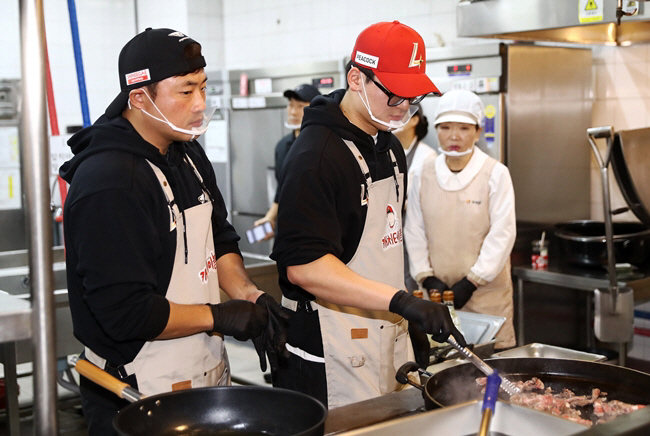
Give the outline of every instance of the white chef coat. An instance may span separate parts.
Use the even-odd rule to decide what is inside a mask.
[[[489,201],[490,229],[483,242],[478,258],[468,273],[468,277],[480,285],[491,282],[501,272],[510,256],[516,237],[516,223],[514,203],[514,192],[510,175],[506,167],[502,163],[497,163],[490,174],[489,183]],[[435,275],[429,260],[428,244],[422,212],[420,194],[422,163],[409,176],[408,200],[404,229],[405,241],[409,255],[410,272],[419,283],[428,276]],[[441,188],[447,191],[457,191],[466,187],[478,173],[489,156],[478,148],[474,147],[473,155],[467,165],[461,172],[455,173],[448,168],[445,155],[441,154],[436,157],[431,155],[425,160],[434,159],[438,182]]]

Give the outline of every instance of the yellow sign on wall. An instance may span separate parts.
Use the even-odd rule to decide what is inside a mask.
[[[579,23],[590,23],[603,21],[603,6],[604,0],[579,0]]]

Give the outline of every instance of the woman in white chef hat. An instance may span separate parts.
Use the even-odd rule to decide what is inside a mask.
[[[513,186],[509,172],[505,166],[479,149],[476,145],[480,135],[483,118],[483,104],[477,95],[468,90],[451,90],[441,97],[436,111],[434,124],[438,138],[440,155],[428,158],[410,180],[404,234],[409,257],[411,273],[423,289],[454,290],[456,308],[465,311],[506,317],[506,321],[497,334],[495,348],[507,348],[515,345],[513,321],[513,288],[511,278],[509,257],[515,241],[516,229]]]

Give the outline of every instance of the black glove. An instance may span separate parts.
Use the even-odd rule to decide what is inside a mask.
[[[278,367],[278,358],[289,359],[289,352],[286,348],[287,336],[285,325],[290,317],[281,306],[269,295],[265,293],[258,297],[256,304],[265,308],[268,313],[268,323],[260,335],[252,339],[254,345],[260,360],[260,366],[263,373],[267,370],[267,363],[266,361],[267,355],[272,371],[276,371]]]
[[[434,276],[429,276],[422,281],[422,286],[429,292],[434,289],[438,291],[441,295],[446,290],[450,289],[449,286],[436,277]]]
[[[452,286],[451,289],[454,293],[454,307],[458,309],[462,308],[470,299],[473,293],[477,288],[467,277],[465,277],[459,281]]]
[[[420,329],[427,333],[432,334],[433,339],[439,342],[445,342],[449,336],[451,334],[461,346],[465,347],[467,345],[464,338],[454,325],[447,307],[441,304],[418,298],[403,291],[398,291],[392,298],[389,305],[389,310],[404,317],[411,323],[417,324]]]
[[[426,333],[419,329],[415,323],[409,323],[408,329],[412,344],[415,356],[415,360],[422,369],[426,369],[429,365],[430,357],[430,343]]]
[[[234,299],[223,303],[215,304],[208,304],[211,309],[214,321],[212,332],[218,332],[226,335],[231,336],[240,341],[244,341],[259,336],[262,331],[266,328],[268,321],[268,312],[264,307],[245,300]]]

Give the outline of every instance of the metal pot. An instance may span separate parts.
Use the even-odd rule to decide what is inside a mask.
[[[327,411],[325,406],[317,400],[302,393],[276,388],[245,386],[225,386],[189,389],[145,397],[125,383],[113,377],[90,362],[79,359],[76,364],[77,372],[133,403],[120,410],[112,424],[121,436],[178,435],[244,435],[323,436]]]
[[[580,220],[555,224],[554,233],[559,240],[564,259],[571,263],[590,266],[607,266],[607,252],[605,232],[605,225],[602,221]],[[613,222],[614,248],[616,263],[628,263],[638,266],[643,265],[650,257],[650,228],[641,223],[631,222]]]
[[[577,395],[591,395],[592,388],[598,388],[607,393],[608,400],[618,400],[634,404],[650,404],[650,375],[630,369],[609,364],[567,359],[537,358],[498,358],[485,360],[489,365],[515,382],[537,377],[555,392],[559,392],[565,387],[571,390]],[[425,406],[427,410],[454,405],[482,398],[481,389],[474,380],[484,375],[472,363],[466,363],[445,369],[433,375],[420,387],[423,391]],[[407,362],[398,371],[396,377],[398,381],[405,382],[406,373],[416,370],[417,365],[413,362]],[[509,397],[501,391],[500,399],[507,401]]]

